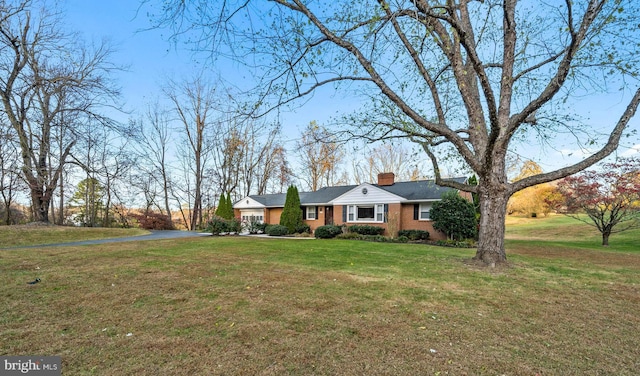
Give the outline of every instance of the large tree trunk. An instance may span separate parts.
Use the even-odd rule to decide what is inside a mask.
[[[509,197],[506,193],[493,191],[486,189],[482,189],[479,194],[481,215],[480,218],[478,247],[474,260],[482,261],[488,265],[494,265],[499,263],[506,262],[506,254],[504,245],[505,225],[507,203]]]
[[[37,188],[32,188],[31,191],[32,206],[33,220],[36,222],[40,222],[49,223],[49,210],[50,200],[46,196],[42,190]]]

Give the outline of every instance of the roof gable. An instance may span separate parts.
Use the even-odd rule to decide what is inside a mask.
[[[254,196],[248,196],[236,202],[233,206],[234,209],[245,209],[264,208],[265,206],[264,201],[260,195]]]
[[[332,201],[333,205],[358,204],[392,203],[399,203],[403,201],[403,198],[393,193],[371,184],[365,183],[353,188],[347,192]]]

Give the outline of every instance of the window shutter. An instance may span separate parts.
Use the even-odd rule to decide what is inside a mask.
[[[307,216],[307,207],[303,206],[302,209],[302,214],[304,220],[308,219]]]
[[[315,208],[315,218],[313,219],[317,219],[315,220],[319,219],[319,208],[317,205]]]
[[[419,204],[414,204],[414,212],[413,214],[414,220],[418,220],[419,218]]]
[[[384,213],[383,220],[386,224],[388,222],[388,218],[389,206],[388,204],[384,204]]]
[[[343,205],[342,208],[343,209],[342,214],[342,219],[343,223],[346,223],[347,221],[347,205]]]

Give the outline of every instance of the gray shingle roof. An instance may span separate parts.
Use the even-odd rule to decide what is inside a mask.
[[[455,189],[447,187],[442,187],[435,184],[434,180],[423,180],[421,181],[397,182],[389,186],[372,185],[404,198],[405,200],[410,201],[433,200],[441,198],[444,193]],[[299,192],[301,205],[320,205],[329,204],[331,201],[357,187],[357,185],[347,185],[322,188],[314,192]],[[280,194],[253,195],[249,196],[266,207],[283,207],[285,202],[286,196],[285,192]],[[466,178],[454,178],[450,180],[462,183],[466,182]]]
[[[389,186],[383,186],[375,185],[379,188],[402,197],[409,201],[432,200],[440,199],[445,192],[452,191],[456,191],[455,189],[436,185],[434,180],[424,180],[420,181],[397,182]],[[453,178],[449,180],[464,183],[467,179],[463,177],[461,178]]]
[[[313,192],[301,192],[300,194],[301,204],[311,205],[312,204],[326,204],[345,193],[357,187],[357,185],[349,185],[347,186],[342,186],[328,187],[322,188],[317,191]]]

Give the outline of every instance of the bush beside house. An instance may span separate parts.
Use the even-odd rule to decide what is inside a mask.
[[[430,236],[429,232],[428,231],[420,230],[401,230],[397,233],[399,238],[404,237],[411,241],[424,241],[429,240]]]
[[[268,225],[267,227],[266,225],[265,233],[269,235],[270,236],[282,236],[287,235],[290,233],[288,228],[286,226],[280,225]]]
[[[215,214],[208,223],[207,230],[214,235],[219,235],[233,233],[239,233],[241,230],[241,223],[235,218],[229,219],[223,218]]]
[[[435,229],[444,232],[450,240],[458,240],[471,239],[477,237],[477,224],[475,208],[472,203],[454,192],[449,192],[443,195],[442,200],[434,203],[431,209],[430,214]]]
[[[317,228],[314,232],[315,237],[320,239],[324,239],[335,238],[337,235],[342,234],[342,227],[334,225],[324,225],[326,226],[321,226]]]
[[[356,233],[362,235],[381,235],[383,234],[385,230],[383,227],[368,225],[353,225],[348,227],[348,231],[354,233]]]

